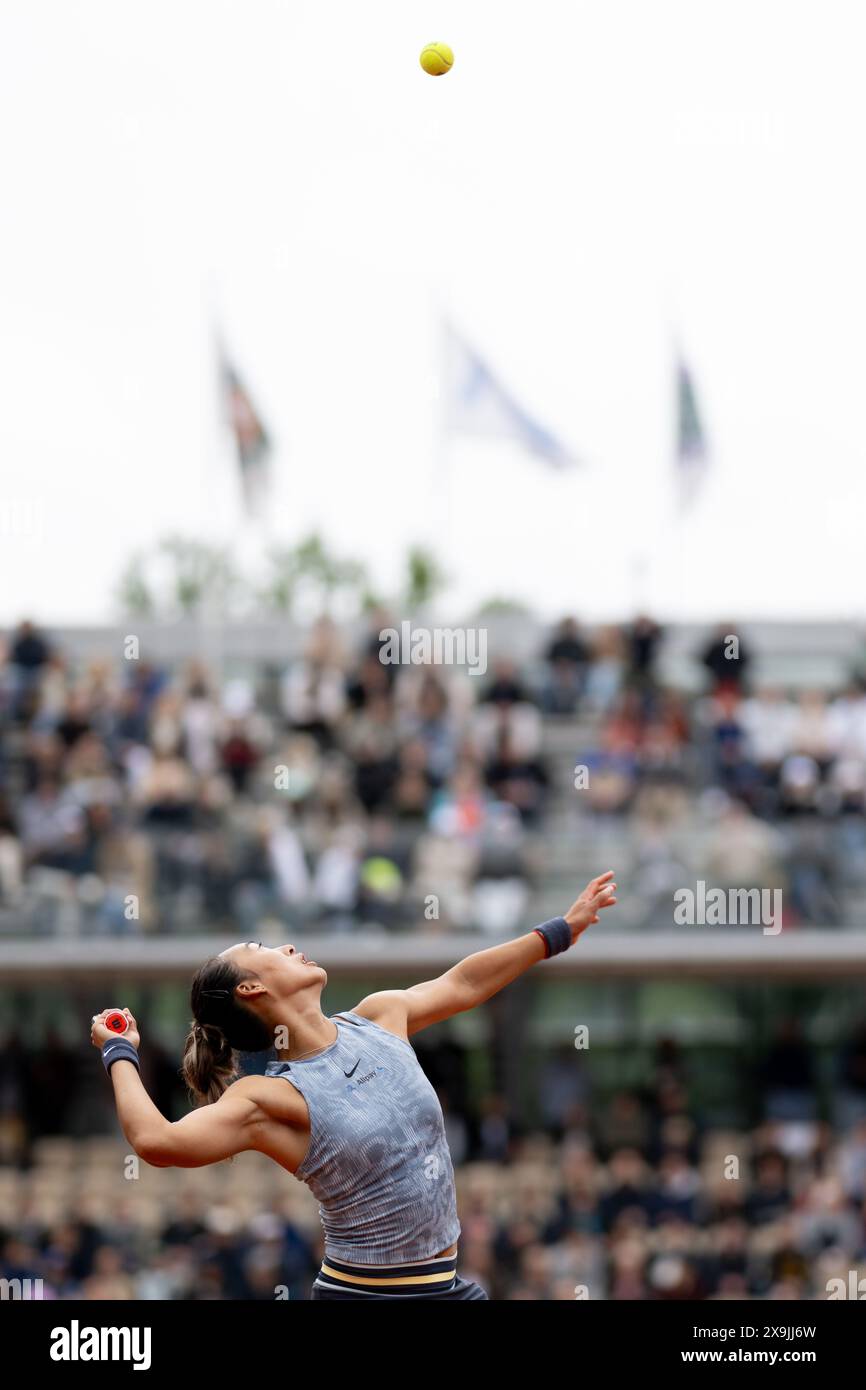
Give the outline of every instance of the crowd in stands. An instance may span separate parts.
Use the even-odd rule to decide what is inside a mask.
[[[753,652],[727,628],[720,628],[699,655],[705,674],[704,692],[690,700],[653,682],[626,688],[607,706],[598,724],[598,740],[585,759],[590,773],[586,797],[596,816],[630,828],[635,852],[635,875],[630,886],[646,914],[666,918],[673,889],[700,876],[722,889],[742,885],[779,886],[785,897],[784,925],[838,926],[855,917],[856,908],[845,904],[866,888],[866,681],[853,660],[850,681],[836,692],[807,689],[791,692],[752,680]]]
[[[694,699],[661,683],[656,667],[664,633],[649,617],[587,633],[570,617],[558,624],[528,668],[497,655],[483,679],[446,666],[393,665],[381,660],[387,615],[378,612],[354,650],[326,618],[312,627],[302,653],[276,674],[233,675],[219,682],[199,660],[168,670],[146,659],[73,662],[56,642],[25,621],[0,646],[0,930],[183,931],[230,921],[253,927],[264,916],[340,929],[362,924],[388,928],[459,926],[507,930],[520,922],[543,867],[544,830],[561,814],[561,773],[545,749],[545,730],[571,719],[581,729],[573,757],[587,768],[585,796],[571,807],[589,823],[619,827],[633,862],[633,897],[670,920],[670,886],[694,877],[787,887],[786,924],[843,922],[845,888],[866,887],[866,681],[859,677],[834,695],[754,685],[750,647],[722,628],[694,658],[705,674],[705,691]],[[442,908],[432,915],[421,910],[433,890]]]
[[[258,681],[235,677],[217,689],[207,669],[193,660],[182,670],[161,670],[144,659],[70,669],[62,651],[27,623],[12,636],[0,667],[0,906],[32,911],[33,894],[47,904],[44,918],[57,920],[57,901],[92,905],[91,924],[108,931],[183,929],[203,920],[253,922],[266,913],[288,913],[337,927],[361,921],[394,927],[418,919],[408,903],[417,882],[435,870],[450,887],[449,918],[457,921],[470,915],[473,891],[500,874],[505,860],[520,873],[529,829],[540,822],[546,795],[539,709],[504,662],[476,705],[469,682],[447,681],[439,669],[398,668],[380,660],[379,624],[359,652],[347,653],[334,626],[323,620],[313,629],[305,650],[267,693]]]
[[[861,670],[836,692],[786,691],[758,681],[751,647],[723,627],[693,653],[704,688],[688,696],[658,676],[665,633],[649,618],[589,632],[565,618],[526,665],[496,655],[484,679],[445,667],[392,666],[382,661],[379,613],[353,648],[326,619],[314,626],[299,657],[275,672],[237,673],[220,683],[200,660],[169,669],[146,659],[76,662],[57,640],[24,622],[0,644],[0,931],[175,932],[231,922],[234,938],[266,917],[335,929],[519,928],[544,870],[546,832],[577,817],[581,833],[621,836],[626,923],[670,923],[672,889],[701,875],[714,883],[784,885],[786,926],[843,924],[847,891],[866,885],[866,681]],[[596,1094],[572,1051],[539,1060],[533,1129],[519,1127],[501,1094],[469,1094],[467,1061],[456,1044],[439,1041],[422,1058],[442,1098],[461,1199],[461,1271],[504,1299],[751,1297],[826,1298],[827,1281],[866,1264],[866,1027],[853,1034],[836,1060],[830,1096],[819,1086],[813,1049],[791,1026],[742,1077],[754,1105],[728,1123],[704,1111],[688,1053],[661,1042],[648,1085]],[[321,1252],[318,1219],[305,1188],[267,1164],[248,1182],[246,1159],[196,1172],[194,1185],[161,1170],[159,1194],[120,1175],[119,1139],[86,1140],[111,1125],[87,1084],[93,1068],[50,1031],[36,1049],[8,1034],[0,1056],[0,1279],[42,1279],[48,1298],[305,1298]],[[148,1087],[164,1114],[183,1113],[176,1060],[151,1041],[143,1061]],[[565,778],[546,736],[573,729]],[[580,795],[564,795],[575,762],[589,775]],[[432,890],[443,902],[441,922],[423,911]]]
[[[543,1124],[529,1130],[514,1125],[502,1097],[490,1093],[472,1105],[460,1091],[466,1079],[455,1052],[424,1054],[424,1065],[439,1086],[457,1178],[462,1231],[460,1269],[499,1299],[822,1299],[854,1270],[866,1271],[866,1025],[854,1034],[838,1059],[833,1127],[817,1107],[812,1049],[788,1025],[744,1082],[760,1096],[755,1122],[722,1124],[702,1111],[695,1061],[670,1039],[658,1039],[645,1086],[597,1097],[574,1055],[551,1054],[538,1066],[538,1092]],[[122,1138],[39,1140],[29,1168],[0,1168],[0,1279],[41,1280],[43,1298],[306,1299],[322,1252],[315,1202],[304,1187],[257,1154],[203,1170],[130,1170]]]

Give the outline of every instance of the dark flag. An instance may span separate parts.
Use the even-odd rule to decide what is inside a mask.
[[[222,392],[226,416],[235,441],[240,469],[245,509],[251,517],[260,513],[266,498],[268,482],[268,464],[271,448],[270,439],[246,389],[233,366],[223,353],[221,357]]]

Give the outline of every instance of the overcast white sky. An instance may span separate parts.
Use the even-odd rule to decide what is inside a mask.
[[[0,22],[0,460],[0,619],[93,620],[111,613],[111,589],[129,553],[170,531],[229,537],[240,516],[235,475],[218,416],[209,325],[216,314],[278,446],[271,534],[288,541],[317,526],[341,549],[365,557],[387,587],[409,542],[424,539],[445,557],[455,577],[451,614],[494,593],[519,596],[547,614],[628,615],[638,600],[664,616],[863,615],[862,558],[866,507],[866,200],[863,182],[866,94],[861,70],[866,21],[862,4],[760,0],[644,0],[621,3],[307,0],[6,0]],[[560,477],[508,448],[461,441],[438,471],[433,384],[438,312],[446,310],[530,408],[585,458],[585,468]],[[672,490],[672,343],[679,334],[697,381],[714,459],[704,495],[685,522],[675,520]],[[455,49],[454,71],[432,80],[417,65],[422,44],[440,37]]]

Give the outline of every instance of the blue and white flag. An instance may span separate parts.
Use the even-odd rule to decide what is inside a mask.
[[[449,433],[479,438],[511,440],[553,468],[566,468],[578,462],[568,449],[534,417],[530,415],[498,379],[488,365],[466,341],[447,325],[444,331],[444,395],[445,423]]]

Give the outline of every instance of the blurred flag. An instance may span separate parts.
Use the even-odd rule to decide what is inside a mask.
[[[683,358],[679,355],[677,363],[677,449],[676,460],[680,506],[687,506],[694,498],[705,475],[709,463],[707,445],[699,413],[696,393],[692,376]]]
[[[453,434],[486,438],[510,439],[550,466],[562,469],[578,462],[564,445],[524,409],[504,387],[481,357],[455,330],[446,325],[444,331],[444,407],[446,428]]]
[[[238,374],[225,352],[220,350],[220,373],[225,414],[234,438],[240,469],[245,509],[250,516],[258,516],[266,500],[268,485],[268,464],[271,448],[269,437],[245,387]]]

